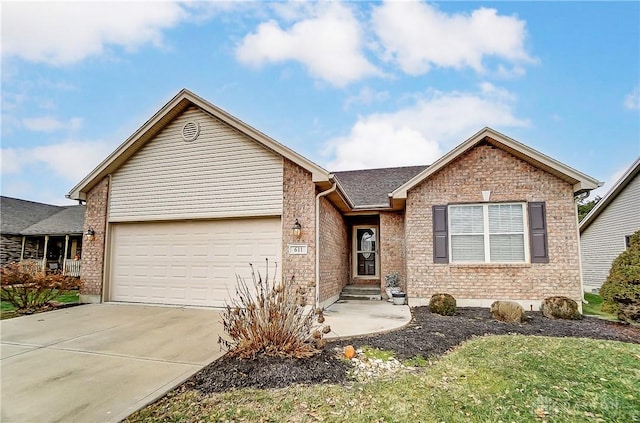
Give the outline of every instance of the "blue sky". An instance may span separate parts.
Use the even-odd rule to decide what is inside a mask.
[[[2,34],[2,195],[57,204],[71,204],[65,194],[182,88],[189,89],[329,170],[428,164],[487,125],[607,184],[598,192],[601,196],[640,154],[640,2],[317,2],[155,2],[59,3],[5,2],[1,4]]]

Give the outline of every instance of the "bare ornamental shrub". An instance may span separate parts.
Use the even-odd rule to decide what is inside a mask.
[[[222,313],[223,327],[230,340],[219,338],[218,343],[228,351],[229,356],[248,359],[261,355],[275,357],[305,358],[317,354],[327,341],[322,337],[330,331],[330,326],[316,324],[316,318],[319,323],[325,322],[322,310],[316,310],[314,305],[307,307],[304,289],[296,287],[293,276],[289,283],[275,282],[276,267],[272,283],[269,279],[269,269],[267,260],[265,278],[251,266],[252,286],[248,285],[244,279],[237,275],[236,296]]]
[[[567,297],[559,296],[553,296],[545,299],[541,305],[540,309],[543,315],[544,316],[551,319],[566,319],[575,320],[583,318],[578,309],[578,304],[573,300]]]
[[[520,323],[526,321],[526,316],[523,307],[519,304],[515,302],[509,301],[495,301],[491,306],[490,311],[492,318],[501,321],[509,323]]]
[[[36,262],[25,262],[21,263],[12,263],[5,266],[0,270],[1,279],[0,298],[14,307],[19,314],[31,313],[42,308],[61,294],[79,288],[80,282],[79,278],[64,276],[60,272],[48,273],[42,271]]]
[[[457,304],[455,298],[449,294],[443,293],[441,294],[435,294],[431,297],[429,305],[430,312],[438,314],[445,316],[451,316],[455,315],[456,311]]]

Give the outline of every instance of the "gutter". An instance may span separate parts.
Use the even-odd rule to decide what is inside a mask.
[[[329,175],[329,180],[333,182],[332,187],[325,191],[318,193],[315,200],[315,290],[316,288],[315,297],[315,305],[317,309],[320,307],[320,286],[319,288],[320,271],[319,267],[320,261],[319,249],[320,237],[319,230],[320,232],[320,198],[325,196],[335,191],[337,187],[337,183],[334,178],[333,174]]]

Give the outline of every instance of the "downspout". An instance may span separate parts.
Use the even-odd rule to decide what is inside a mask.
[[[580,282],[581,300],[578,304],[580,313],[582,313],[582,304],[588,304],[585,298],[584,291],[583,269],[582,262],[581,242],[580,229],[580,225],[578,209],[578,202],[581,200],[577,197],[574,197],[575,209],[576,232],[577,236],[578,258]]]
[[[315,212],[315,286],[316,290],[315,294],[316,304],[316,308],[320,308],[320,288],[319,284],[320,280],[320,271],[319,267],[320,261],[319,249],[320,235],[319,233],[320,229],[320,198],[325,196],[335,191],[337,187],[337,183],[334,181],[331,175],[328,180],[333,181],[333,184],[331,188],[316,195]]]

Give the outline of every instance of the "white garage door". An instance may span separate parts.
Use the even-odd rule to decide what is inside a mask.
[[[110,288],[107,297],[112,301],[137,302],[165,304],[214,306],[221,307],[235,292],[236,274],[242,275],[250,284],[250,263],[264,275],[265,269],[265,258],[269,259],[271,276],[273,272],[273,262],[280,264],[281,238],[281,227],[280,218],[255,219],[149,223],[112,224],[110,267]]]

